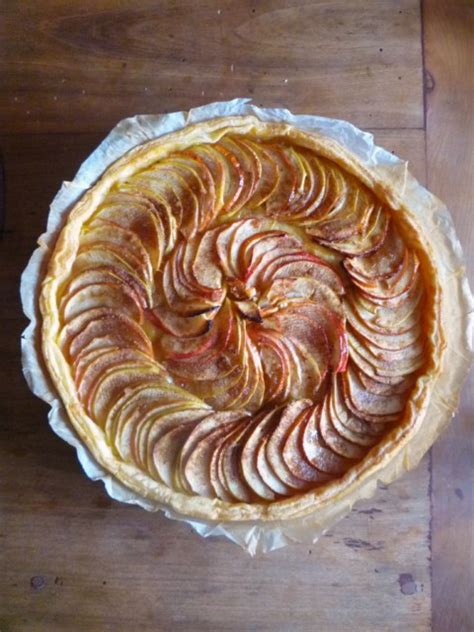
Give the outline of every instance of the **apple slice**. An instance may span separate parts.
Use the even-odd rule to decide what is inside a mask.
[[[269,413],[262,413],[254,418],[255,422],[243,442],[242,451],[240,457],[241,470],[243,478],[249,487],[257,496],[266,500],[274,500],[278,497],[273,489],[269,486],[265,482],[258,469],[257,464],[257,454],[266,430],[276,416],[275,410]]]
[[[261,164],[253,151],[246,145],[240,142],[238,137],[232,137],[226,136],[220,139],[219,144],[224,149],[230,154],[234,156],[240,167],[240,170],[243,175],[243,185],[238,200],[234,204],[232,209],[234,213],[238,210],[245,206],[253,194],[258,184],[260,177]]]
[[[276,162],[272,158],[269,152],[266,151],[265,145],[256,140],[243,137],[238,140],[243,144],[254,154],[259,165],[257,168],[259,176],[257,180],[256,186],[252,196],[248,203],[255,207],[262,206],[275,191],[279,187],[280,176]]]
[[[180,339],[192,338],[206,334],[212,326],[212,313],[196,315],[197,316],[181,316],[175,313],[165,306],[159,305],[145,312],[145,319],[165,333]]]
[[[159,269],[165,249],[165,228],[160,214],[154,213],[148,205],[138,198],[135,200],[133,195],[122,193],[107,197],[106,205],[99,210],[97,217],[110,223],[118,226],[135,234],[147,252],[154,270]]]
[[[321,414],[319,424],[321,435],[327,447],[337,454],[345,458],[352,460],[361,460],[367,454],[367,447],[349,441],[336,430],[333,421],[333,417],[330,404],[330,396],[328,393],[321,408]]]
[[[108,308],[123,312],[132,319],[138,322],[142,322],[143,318],[143,313],[141,305],[134,292],[125,284],[114,283],[110,282],[95,283],[85,286],[63,297],[60,303],[59,313],[62,320],[66,323],[85,311],[98,307]]]
[[[220,226],[204,233],[199,239],[198,245],[196,249],[192,270],[197,282],[202,286],[210,289],[217,290],[222,288],[223,278],[222,272],[217,254],[216,245],[216,240],[219,233],[222,229]]]
[[[178,459],[185,441],[191,432],[201,420],[209,414],[209,409],[197,406],[188,407],[186,403],[183,405],[177,405],[173,411],[168,411],[165,416],[161,415],[155,418],[153,423],[146,435],[146,446],[145,469],[155,478],[163,480],[168,486],[173,487],[175,482]]]
[[[353,364],[353,369],[357,372],[358,376],[364,387],[368,391],[375,394],[389,396],[393,394],[406,394],[408,390],[412,388],[416,380],[416,376],[413,375],[409,376],[404,380],[398,384],[387,384],[377,381],[365,374],[357,367]]]
[[[124,314],[117,313],[109,308],[100,308],[94,308],[80,314],[71,320],[61,331],[59,339],[59,344],[65,354],[73,358],[78,354],[83,347],[91,341],[92,337],[105,333],[114,333],[117,337],[117,341],[123,341],[134,340],[133,346],[144,350],[151,357],[153,353],[150,341],[136,322]],[[91,323],[99,323],[94,325]]]
[[[237,425],[236,429],[225,437],[221,445],[217,467],[218,476],[221,472],[223,477],[219,477],[222,485],[235,500],[243,502],[250,502],[254,499],[251,489],[247,485],[241,470],[241,461],[242,447],[255,425],[255,420],[245,420]]]
[[[421,335],[421,326],[419,321],[414,324],[411,328],[401,333],[392,333],[390,329],[386,329],[383,334],[374,330],[367,326],[367,324],[355,310],[349,301],[345,305],[346,316],[349,326],[358,336],[371,341],[374,345],[383,349],[387,349],[400,350],[410,346],[420,339]]]
[[[158,441],[162,438],[178,423],[176,420],[176,414],[182,415],[183,411],[189,414],[202,412],[198,404],[187,401],[179,401],[175,403],[167,406],[162,406],[152,415],[147,415],[136,424],[131,439],[131,450],[133,459],[136,465],[142,470],[147,471],[149,460],[150,445],[153,436],[153,441]],[[183,445],[185,436],[179,445],[173,445],[167,444],[167,448],[174,451],[174,453],[168,453],[168,459],[163,458],[158,466],[158,473],[160,478],[163,478],[160,473],[160,466],[162,475],[168,474],[171,478],[171,472],[169,468],[171,457],[176,456],[176,452]],[[197,423],[197,419],[195,422],[186,424],[190,426],[186,432],[186,436],[190,433],[192,428]],[[164,482],[169,482],[169,478]]]
[[[286,149],[276,144],[269,143],[265,145],[266,154],[270,156],[272,161],[276,164],[279,176],[278,185],[265,201],[265,212],[271,216],[278,217],[281,213],[286,211],[295,198],[298,184],[298,174],[294,164],[290,159]]]
[[[354,444],[367,448],[371,447],[380,441],[382,435],[391,427],[390,424],[376,424],[361,419],[352,413],[347,407],[344,399],[340,382],[340,376],[334,376],[332,386],[329,397],[329,412],[334,429],[341,437]]]
[[[261,359],[265,383],[265,399],[267,403],[274,402],[283,402],[287,400],[290,394],[290,390],[292,385],[293,366],[294,364],[293,355],[281,340],[279,334],[270,330],[254,330],[250,334],[256,342],[257,347]]]
[[[313,203],[312,207],[299,222],[302,227],[307,231],[317,227],[325,221],[338,215],[345,206],[348,190],[346,179],[340,169],[333,163],[320,157],[314,157],[311,161],[311,165],[320,184],[321,191]]]
[[[366,390],[363,384],[359,379],[356,371],[352,370],[352,365],[349,365],[348,370],[342,377],[343,391],[347,407],[355,414],[361,418],[374,423],[384,423],[396,421],[400,416],[405,406],[406,399],[402,394],[378,395]]]
[[[302,441],[302,447],[306,458],[313,467],[321,471],[334,476],[340,476],[345,473],[352,463],[351,461],[341,456],[329,449],[325,443],[320,430],[319,423],[321,412],[320,406],[314,406],[308,421],[305,426]]]
[[[221,212],[222,217],[228,218],[238,213],[242,206],[241,200],[243,195],[245,185],[246,187],[244,170],[235,154],[219,142],[214,145],[215,150],[222,156],[223,163],[226,167],[226,178],[227,188],[225,196],[225,205]]]
[[[154,381],[159,374],[159,369],[154,365],[151,366],[131,361],[127,364],[113,366],[103,372],[93,386],[86,404],[91,416],[98,425],[102,426],[110,408],[126,388],[131,388],[136,384]]]
[[[344,261],[344,265],[348,272],[354,279],[372,281],[375,279],[381,279],[389,277],[398,271],[403,262],[406,250],[405,244],[401,238],[392,218],[390,220],[385,238],[378,249],[372,254],[359,257],[352,257]]]
[[[116,268],[111,268],[103,266],[92,268],[76,271],[73,269],[70,280],[62,291],[61,303],[64,297],[92,284],[118,284],[123,287],[125,292],[130,292],[140,308],[146,309],[147,305],[147,295],[142,285],[136,283],[136,277],[132,277],[121,271]]]
[[[311,404],[311,400],[299,400],[288,404],[283,410],[279,420],[268,440],[266,447],[266,452],[269,463],[278,478],[287,486],[293,489],[303,490],[308,487],[308,482],[293,475],[285,462],[283,455],[283,449],[287,438],[292,427],[301,413],[307,409]]]
[[[152,280],[153,270],[149,256],[136,234],[106,220],[95,219],[88,227],[87,233],[82,232],[80,239],[80,247],[79,252],[83,251],[89,246],[102,246],[119,254],[145,282],[149,283]]]
[[[188,491],[209,497],[214,497],[214,492],[210,480],[210,464],[214,450],[219,439],[231,430],[246,417],[239,411],[231,412],[230,411],[213,413],[199,422],[189,435],[183,445],[178,460],[178,467],[180,471],[180,478]]]
[[[283,449],[283,458],[292,475],[301,480],[307,481],[309,483],[321,483],[330,479],[329,475],[316,468],[308,462],[303,451],[302,445],[305,428],[312,414],[312,408],[308,407],[297,418],[286,439]]]
[[[139,418],[156,412],[156,409],[165,405],[187,402],[206,408],[205,405],[191,395],[167,381],[166,376],[155,374],[153,381],[144,381],[136,383],[133,387],[127,388],[117,399],[109,410],[105,422],[105,428],[106,436],[111,437],[115,434],[119,425],[128,418],[134,415]]]

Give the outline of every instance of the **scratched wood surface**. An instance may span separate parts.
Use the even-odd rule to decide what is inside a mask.
[[[425,4],[425,46],[427,81],[427,173],[429,187],[450,206],[465,254],[472,287],[474,267],[474,125],[473,114],[474,74],[472,70],[474,47],[474,5],[471,1],[428,0]],[[474,374],[471,370],[470,378],[465,386],[458,415],[432,450],[433,460],[432,480],[433,624],[434,630],[470,632],[474,629],[474,610],[472,602],[474,587],[474,435],[473,431],[474,411]]]
[[[314,546],[297,545],[254,560],[226,541],[204,541],[187,526],[110,500],[100,485],[85,478],[72,450],[51,432],[46,421],[47,407],[30,394],[21,376],[18,339],[25,324],[18,301],[18,278],[45,223],[48,204],[63,179],[71,178],[84,159],[119,118],[141,112],[171,111],[233,96],[249,96],[262,105],[345,118],[375,133],[376,141],[410,161],[416,177],[426,180],[421,11],[413,0],[314,2],[291,0],[248,2],[168,2],[84,1],[49,0],[39,3],[5,1],[0,7],[0,139],[6,178],[6,221],[0,245],[0,350],[0,632],[143,630],[316,630],[321,631],[431,629],[432,614],[452,607],[441,591],[432,605],[430,507],[430,465],[428,456],[416,470],[358,507]],[[469,527],[459,521],[456,536],[467,543]],[[459,589],[456,608],[467,608],[466,590]],[[461,466],[459,488],[469,494],[467,475]],[[450,557],[439,552],[441,574]],[[447,179],[440,166],[436,178]]]

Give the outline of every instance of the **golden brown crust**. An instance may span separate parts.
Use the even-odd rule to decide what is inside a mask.
[[[432,385],[440,370],[444,344],[440,313],[442,294],[433,253],[423,235],[414,213],[401,203],[396,189],[390,181],[381,179],[373,173],[352,154],[333,140],[280,123],[263,123],[252,117],[229,117],[198,124],[142,145],[129,152],[108,169],[94,187],[89,190],[72,210],[51,257],[47,275],[43,282],[40,303],[43,318],[42,345],[45,361],[75,429],[100,464],[127,486],[142,496],[167,505],[184,515],[216,521],[279,520],[300,517],[333,504],[344,503],[349,498],[357,495],[357,490],[400,454],[420,429],[430,397]],[[224,501],[179,493],[156,481],[136,467],[118,459],[106,441],[103,431],[86,415],[77,395],[69,367],[58,344],[60,325],[57,301],[58,289],[66,279],[76,255],[81,227],[103,200],[112,186],[174,151],[204,142],[216,141],[227,133],[254,135],[261,139],[287,137],[300,146],[306,147],[335,162],[362,182],[396,213],[398,223],[421,261],[424,281],[430,297],[430,309],[425,320],[425,329],[430,351],[430,360],[422,376],[418,378],[401,422],[365,458],[346,473],[343,477],[324,486],[287,499],[266,504],[229,503]]]

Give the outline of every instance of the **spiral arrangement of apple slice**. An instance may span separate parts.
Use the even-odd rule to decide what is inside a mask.
[[[174,490],[234,502],[262,502],[290,496],[341,476],[368,453],[402,417],[410,391],[426,357],[421,321],[423,282],[417,253],[406,245],[391,213],[366,186],[332,162],[284,140],[261,141],[249,136],[225,136],[215,144],[203,144],[173,154],[116,185],[82,229],[76,259],[58,300],[61,322],[60,347],[69,364],[82,407],[101,429],[117,457],[134,465]]]

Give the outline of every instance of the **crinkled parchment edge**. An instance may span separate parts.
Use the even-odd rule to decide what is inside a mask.
[[[356,500],[373,496],[378,482],[388,483],[416,465],[455,413],[462,384],[469,370],[473,357],[474,302],[465,273],[462,249],[456,234],[450,213],[444,205],[425,189],[409,174],[407,163],[374,144],[373,136],[344,121],[309,115],[294,115],[286,109],[266,109],[257,107],[248,99],[236,99],[228,102],[212,103],[189,111],[162,115],[140,115],[122,120],[82,165],[72,182],[64,182],[51,204],[46,231],[38,240],[39,246],[34,252],[22,276],[21,295],[24,312],[31,322],[22,335],[22,361],[24,375],[32,392],[50,405],[49,422],[55,433],[76,449],[79,460],[87,476],[93,480],[102,480],[109,495],[119,501],[138,505],[149,511],[162,510],[167,517],[187,522],[202,536],[224,536],[238,544],[252,555],[272,551],[293,542],[314,543],[338,520],[348,513]],[[444,356],[444,368],[436,383],[422,427],[405,449],[373,478],[366,481],[353,496],[302,518],[281,522],[214,523],[191,519],[134,493],[101,467],[75,433],[43,363],[39,341],[41,323],[38,305],[40,286],[53,247],[70,209],[107,168],[131,148],[194,123],[229,115],[253,115],[263,121],[284,122],[310,132],[315,131],[335,140],[351,151],[374,173],[390,182],[398,192],[399,201],[409,207],[429,239],[438,263],[443,294],[442,319],[444,324],[449,323],[445,330],[447,346]]]

